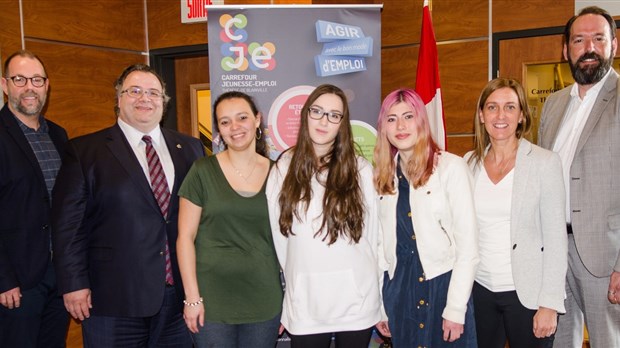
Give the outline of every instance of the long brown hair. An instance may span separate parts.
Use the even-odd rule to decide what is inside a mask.
[[[477,164],[483,161],[486,149],[490,143],[490,137],[484,125],[481,120],[480,115],[484,107],[487,100],[492,93],[503,88],[508,88],[515,92],[518,98],[520,110],[523,116],[523,121],[517,125],[516,132],[517,139],[520,139],[529,132],[532,125],[532,118],[528,104],[526,94],[522,86],[517,80],[510,78],[497,78],[488,82],[481,92],[474,115],[474,130],[475,134],[473,155],[468,160],[468,164]]]
[[[413,150],[413,155],[403,170],[411,181],[414,188],[422,186],[427,182],[433,172],[435,163],[435,156],[441,150],[432,138],[427,114],[424,103],[415,91],[407,88],[393,91],[385,97],[381,107],[378,119],[378,137],[374,152],[375,171],[374,176],[375,188],[379,194],[395,194],[394,179],[396,168],[394,157],[398,150],[387,140],[386,125],[389,112],[394,105],[404,103],[410,107],[414,114],[414,120],[416,127],[416,140]]]
[[[333,85],[325,84],[318,87],[310,94],[301,111],[301,123],[296,145],[287,151],[293,151],[290,166],[284,179],[279,198],[279,202],[281,214],[279,220],[280,231],[285,236],[292,235],[293,216],[301,221],[299,203],[307,214],[312,194],[311,182],[313,177],[327,170],[327,177],[324,183],[325,189],[322,205],[322,222],[319,230],[315,232],[315,237],[321,235],[323,230],[328,230],[323,237],[323,241],[328,239],[328,245],[334,244],[339,237],[348,237],[356,243],[361,239],[364,222],[364,204],[362,191],[360,186],[357,165],[357,158],[351,128],[347,97],[341,89]],[[317,157],[310,136],[308,126],[309,108],[322,94],[333,94],[339,97],[343,104],[343,116],[338,132],[331,150],[321,157]]]

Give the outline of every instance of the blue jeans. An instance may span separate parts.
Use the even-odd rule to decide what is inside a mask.
[[[200,328],[198,333],[193,335],[196,348],[218,348],[222,347],[233,348],[274,348],[278,337],[278,331],[280,324],[280,312],[273,318],[262,322],[243,324],[228,324],[206,321],[204,327]]]

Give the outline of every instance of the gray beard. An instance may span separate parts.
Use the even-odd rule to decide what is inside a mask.
[[[20,113],[27,116],[36,116],[40,115],[41,111],[42,111],[45,100],[38,99],[36,105],[28,108],[24,106],[20,103],[20,99],[16,99],[11,99],[10,102],[14,109],[18,111]]]

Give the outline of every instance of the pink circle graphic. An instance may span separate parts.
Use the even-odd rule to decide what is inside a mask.
[[[270,136],[277,151],[282,152],[295,144],[299,130],[301,109],[310,93],[316,88],[312,86],[301,85],[290,88],[279,95],[275,100],[272,105],[268,115],[268,127]]]

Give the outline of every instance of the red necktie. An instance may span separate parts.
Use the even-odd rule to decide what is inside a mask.
[[[167,219],[170,200],[170,192],[164,171],[156,151],[153,146],[151,136],[145,135],[142,139],[146,144],[146,152],[149,174],[151,182],[151,188],[160,208],[162,215]],[[172,285],[174,284],[172,273],[169,246],[166,238],[165,253],[165,269],[166,273],[165,278],[166,283]]]

